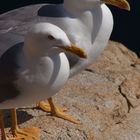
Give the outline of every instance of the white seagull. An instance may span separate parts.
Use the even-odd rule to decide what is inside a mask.
[[[26,129],[22,130],[18,128],[17,123],[16,107],[17,108],[30,105],[40,100],[47,98],[49,98],[58,92],[66,82],[68,80],[70,73],[70,68],[68,60],[64,52],[68,51],[82,58],[86,58],[86,55],[83,50],[79,48],[75,45],[71,43],[66,34],[63,30],[56,26],[52,24],[48,23],[38,23],[32,27],[32,28],[28,33],[25,38],[24,45],[19,44],[11,47],[1,55],[0,60],[0,92],[0,125],[2,132],[2,140],[17,140],[21,139],[32,140],[38,140],[39,138],[34,135],[33,132],[38,133],[37,129],[35,128]],[[11,109],[12,123],[12,133],[15,138],[7,138],[4,129],[3,116],[2,109]],[[52,107],[53,111],[56,109]],[[53,107],[53,103],[49,102],[51,103]]]
[[[130,8],[129,3],[125,0],[64,0],[64,4],[56,5],[46,5],[42,7],[38,10],[38,19],[42,21],[43,20],[47,21],[56,25],[63,29],[71,41],[73,42],[81,48],[84,49],[87,54],[87,59],[82,59],[72,54],[68,53],[67,54],[68,59],[70,64],[70,77],[74,76],[89,65],[93,63],[106,46],[112,31],[113,25],[113,19],[112,14],[108,7],[104,4],[110,4],[126,10],[130,10]],[[78,123],[79,122],[75,119],[66,115],[61,116],[56,113],[52,112],[55,116],[68,120],[74,123]],[[39,107],[46,111],[50,111],[49,105],[42,101],[38,103]]]
[[[4,14],[0,16],[0,44],[2,49],[8,48],[12,45],[23,41],[22,36],[25,32],[33,23],[42,22],[49,22],[56,25],[62,29],[68,36],[69,40],[81,48],[84,49],[87,55],[87,59],[84,60],[70,53],[66,53],[68,60],[70,64],[70,77],[78,73],[89,65],[93,63],[97,57],[104,49],[107,45],[113,26],[113,21],[112,14],[108,7],[104,4],[110,4],[118,7],[123,9],[130,10],[130,6],[126,0],[64,0],[64,4],[46,4],[32,5],[17,9]],[[37,104],[37,106],[45,111],[49,111],[54,115],[65,119],[75,123],[79,123],[80,122],[64,113],[63,109],[56,107],[53,103],[51,98],[48,99],[49,104],[42,101]],[[55,107],[55,111],[51,108]]]

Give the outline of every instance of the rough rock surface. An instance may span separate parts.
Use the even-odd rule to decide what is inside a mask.
[[[107,48],[94,64],[89,67],[78,75],[74,77],[69,80],[64,88],[53,98],[55,103],[65,107],[68,109],[67,113],[72,115],[81,121],[82,125],[76,125],[67,121],[63,120],[59,118],[53,117],[49,114],[35,108],[30,107],[25,109],[18,109],[19,123],[21,127],[36,126],[41,129],[41,140],[140,140],[140,61],[135,53],[129,50],[119,43],[110,41]],[[7,127],[7,131],[9,128],[9,114],[7,110],[5,119]]]

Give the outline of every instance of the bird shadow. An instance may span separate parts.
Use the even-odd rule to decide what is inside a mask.
[[[34,117],[30,114],[29,114],[25,111],[21,110],[17,110],[17,112],[18,124],[21,124],[33,118]],[[5,128],[7,128],[11,127],[11,114],[9,109],[5,110],[4,111],[4,120]]]

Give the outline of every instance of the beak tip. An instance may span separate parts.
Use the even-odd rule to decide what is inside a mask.
[[[84,58],[86,59],[87,58],[87,54],[84,54],[83,57]]]
[[[87,59],[87,55],[82,49],[79,53],[79,56],[84,59]]]
[[[70,44],[72,45],[66,49],[66,50],[71,52],[82,58],[85,58],[86,60],[87,56],[87,55],[83,49],[78,47],[74,44]]]
[[[118,7],[121,9],[128,11],[132,10],[131,9],[129,5],[128,5],[124,7]]]
[[[128,0],[100,0],[103,2],[107,4],[109,4],[117,7],[121,9],[123,9],[129,11],[130,11],[130,4],[126,1]]]
[[[131,9],[129,4],[126,8],[127,11],[130,11]]]
[[[122,8],[125,10],[130,11],[131,10],[130,5],[127,1],[124,6]]]

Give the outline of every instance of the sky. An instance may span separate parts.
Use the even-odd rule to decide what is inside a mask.
[[[140,36],[139,34],[140,30],[140,0],[129,0],[129,1],[131,7],[131,11],[129,12],[130,11],[121,10],[115,7],[109,6],[110,10],[111,9],[114,19],[114,26],[112,34],[110,39],[116,41],[123,43],[126,46],[130,49],[134,51],[140,56],[140,44],[139,46]],[[10,10],[27,5],[37,3],[61,3],[64,1],[62,0],[21,0],[1,0],[0,3],[0,14],[1,14],[9,10]]]

